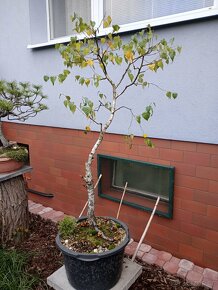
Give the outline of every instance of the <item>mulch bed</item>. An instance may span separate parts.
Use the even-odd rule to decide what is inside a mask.
[[[44,290],[53,289],[46,285],[46,278],[63,265],[63,260],[61,255],[55,244],[55,239],[57,232],[57,225],[51,221],[42,219],[39,215],[30,214],[30,235],[23,243],[15,247],[18,249],[30,253],[30,259],[26,270],[27,272],[38,276],[41,280],[34,290]],[[173,289],[184,290],[188,289],[197,290],[202,290],[206,288],[202,287],[195,287],[190,285],[180,278],[168,274],[157,266],[141,263],[143,266],[143,271],[141,275],[129,290],[147,290],[151,289],[160,290],[164,289],[169,290]]]

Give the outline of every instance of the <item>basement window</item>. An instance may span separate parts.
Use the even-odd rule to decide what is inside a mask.
[[[102,178],[99,187],[99,196],[105,198],[118,202],[120,201],[126,182],[128,182],[127,190],[124,199],[123,204],[147,211],[152,211],[156,199],[160,195],[160,202],[156,213],[161,216],[172,218],[173,210],[173,197],[174,175],[174,167],[138,161],[103,155],[98,155],[98,168],[99,174],[102,174]]]

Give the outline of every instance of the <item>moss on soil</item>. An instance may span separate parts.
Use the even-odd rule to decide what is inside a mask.
[[[62,239],[62,243],[67,247],[72,250],[77,252],[88,253],[99,253],[114,249],[118,245],[125,239],[126,235],[125,230],[118,224],[112,220],[101,217],[96,218],[97,226],[100,231],[98,231],[85,220],[80,222],[78,222],[72,235],[66,239]],[[101,231],[105,236],[109,239],[102,238]]]
[[[13,147],[3,148],[5,147],[0,147],[0,158],[9,158],[19,162],[27,162],[28,160],[28,152],[27,148],[20,146],[11,146]]]

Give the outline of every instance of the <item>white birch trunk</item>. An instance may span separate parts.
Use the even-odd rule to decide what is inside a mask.
[[[85,177],[84,179],[86,183],[86,185],[88,196],[88,219],[91,224],[95,224],[95,216],[94,212],[95,206],[94,185],[93,177],[92,172],[92,164],[93,160],[98,148],[102,142],[104,137],[104,135],[111,124],[113,120],[116,108],[116,89],[114,84],[113,87],[113,97],[111,109],[111,113],[108,120],[107,121],[101,129],[99,136],[90,153],[88,157],[88,159],[85,166]]]

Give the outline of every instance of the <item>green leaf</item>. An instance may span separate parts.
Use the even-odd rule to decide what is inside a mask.
[[[63,102],[65,107],[67,108],[69,103],[68,100],[64,100],[64,102]]]
[[[157,63],[158,67],[160,67],[163,71],[163,64],[162,60],[159,60]]]
[[[169,54],[170,57],[172,61],[174,60],[176,53],[173,49],[170,49]]]
[[[144,74],[140,74],[138,78],[138,82],[141,83],[143,83]]]
[[[145,81],[144,83],[143,81],[142,88],[143,88],[147,86],[148,84],[149,83]]]
[[[142,114],[142,116],[147,122],[153,114],[153,109],[151,105],[147,106],[145,110]]]
[[[74,113],[76,110],[76,106],[74,102],[70,102],[69,104],[69,108],[72,113]]]
[[[134,76],[129,69],[128,74],[129,78],[131,82],[134,80]]]
[[[90,114],[91,113],[91,109],[89,107],[83,106],[82,105],[82,110],[88,118]]]
[[[105,28],[109,27],[112,21],[111,17],[109,15],[103,22],[103,27]]]
[[[106,41],[106,40],[103,36],[100,40],[103,45]]]
[[[49,76],[45,75],[43,78],[46,83],[49,79]]]
[[[79,81],[80,75],[76,75],[75,78],[78,82],[78,79]]]
[[[172,93],[169,91],[167,91],[166,94],[167,97],[170,98],[172,97]]]
[[[50,78],[51,84],[52,82],[53,86],[57,78],[56,76],[51,76]]]
[[[63,72],[64,75],[67,76],[70,74],[70,71],[65,69]]]
[[[176,99],[178,95],[177,93],[172,93],[173,100],[174,99]]]
[[[120,27],[119,25],[113,25],[112,28],[113,28],[113,32],[115,32],[119,31]]]
[[[82,76],[79,81],[79,84],[83,85],[85,81],[85,80]]]
[[[178,45],[177,50],[180,54],[182,49],[182,48],[183,47],[179,46]]]
[[[58,77],[59,82],[62,83],[64,82],[67,76],[63,74],[59,74]]]
[[[141,116],[139,115],[137,117],[136,115],[136,120],[140,125],[141,121]]]
[[[115,57],[115,62],[119,65],[123,64],[122,63],[122,59],[123,60],[121,56],[120,58],[117,54]]]
[[[154,144],[152,142],[149,138],[145,138],[147,139],[144,139],[145,144],[149,147],[154,148]]]

